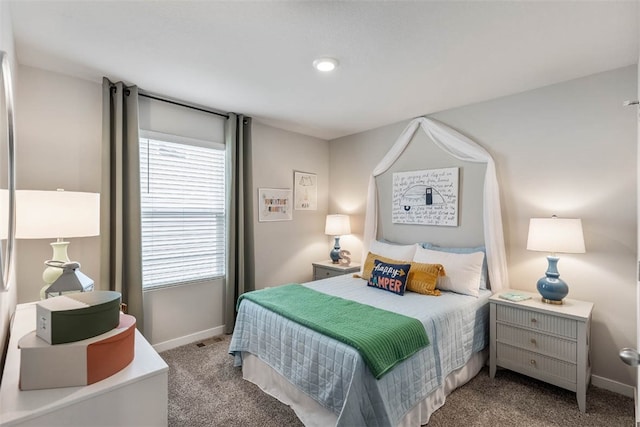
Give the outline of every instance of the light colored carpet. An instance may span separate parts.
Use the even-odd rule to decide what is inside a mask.
[[[499,370],[494,380],[490,379],[486,367],[471,381],[448,396],[446,404],[432,415],[428,427],[488,426],[507,427],[549,427],[553,426],[608,427],[632,427],[634,423],[633,399],[591,386],[587,394],[587,414],[582,414],[578,409],[574,393],[504,370]],[[242,379],[241,368],[233,368],[233,358],[227,354],[230,336],[224,336],[203,342],[204,346],[193,344],[162,352],[162,356],[169,366],[169,427],[221,426],[238,427],[268,426],[303,426],[290,408],[264,393],[256,386]]]

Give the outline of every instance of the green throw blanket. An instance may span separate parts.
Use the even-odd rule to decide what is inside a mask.
[[[358,350],[375,378],[379,379],[396,365],[430,343],[422,323],[417,319],[322,293],[300,285],[292,284],[245,293],[238,299],[238,308],[243,299],[247,299],[300,324],[351,346]]]

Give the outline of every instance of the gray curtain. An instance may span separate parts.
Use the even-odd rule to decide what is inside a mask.
[[[144,334],[144,324],[142,290],[142,282],[139,157],[138,100],[138,88],[134,86],[125,86],[122,82],[114,83],[103,77],[103,126],[102,159],[101,224],[101,286],[122,293],[122,302],[126,305],[128,314],[135,316],[137,328]]]
[[[235,325],[236,309],[236,303],[240,294],[254,289],[253,204],[252,189],[251,118],[230,113],[225,128],[227,166],[226,170],[227,186],[227,251],[225,291],[225,333],[232,333]]]

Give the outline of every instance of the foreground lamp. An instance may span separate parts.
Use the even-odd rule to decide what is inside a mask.
[[[561,304],[568,293],[568,286],[561,278],[556,266],[560,258],[555,253],[585,253],[585,247],[581,219],[558,218],[554,215],[550,218],[531,218],[530,223],[527,244],[527,250],[548,252],[552,254],[547,256],[548,266],[545,276],[539,279],[537,283],[537,288],[542,297],[542,302],[553,304]]]
[[[43,273],[42,278],[46,284],[41,293],[41,297],[48,295],[46,291],[63,273],[65,269],[65,264],[70,262],[67,251],[70,242],[63,240],[68,238],[98,236],[100,229],[100,203],[99,194],[95,193],[75,192],[60,190],[54,191],[16,190],[16,239],[35,239],[56,238],[57,240],[51,243],[53,254],[51,260],[45,261],[46,267]],[[64,281],[56,284],[56,293],[79,290],[77,286],[70,286],[67,290],[64,285],[72,281]],[[79,266],[70,269],[76,272]],[[89,290],[86,286],[82,286],[82,290]]]
[[[337,214],[327,215],[326,219],[325,232],[326,235],[334,236],[335,240],[334,247],[329,254],[333,264],[338,264],[340,259],[340,246],[339,242],[340,236],[352,233],[351,232],[349,215]]]

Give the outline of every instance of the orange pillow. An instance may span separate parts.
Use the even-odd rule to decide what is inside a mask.
[[[386,263],[393,264],[405,264],[409,262],[398,260],[396,260],[379,255],[369,252],[365,261],[362,271],[361,275],[353,275],[359,277],[360,277],[368,281],[370,279],[372,271],[374,267],[374,262],[376,259]]]
[[[438,278],[446,275],[444,267],[440,264],[431,264],[412,262],[408,275],[407,290],[426,295],[438,296],[442,293],[436,289]]]

